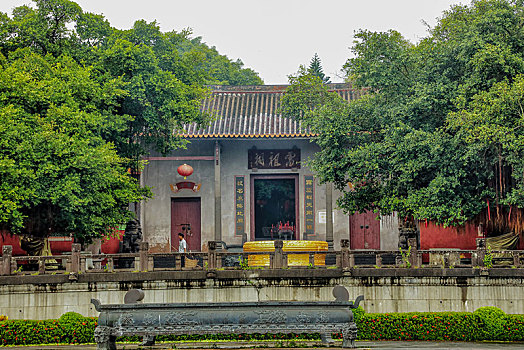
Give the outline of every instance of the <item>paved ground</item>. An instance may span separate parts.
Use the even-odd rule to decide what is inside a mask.
[[[480,343],[448,342],[393,342],[389,341],[377,342],[369,342],[363,341],[357,343],[357,348],[363,350],[368,350],[378,349],[382,350],[395,349],[456,349],[479,350],[497,349],[510,350],[524,349],[524,343],[498,343],[494,342]],[[206,349],[252,349],[271,348],[286,349],[307,348],[311,349],[318,348],[327,349],[318,343],[304,342],[297,342],[297,347],[288,347],[288,342],[279,343],[267,342],[246,342],[232,343],[210,342],[208,343],[170,343],[160,344],[153,347],[141,347],[137,344],[117,344],[117,350],[132,350],[141,349],[145,350],[187,349],[197,350]],[[6,349],[14,350],[96,350],[96,345],[55,345],[53,346],[40,346],[10,347]],[[334,347],[329,347],[329,349],[340,349],[341,342],[337,342]]]

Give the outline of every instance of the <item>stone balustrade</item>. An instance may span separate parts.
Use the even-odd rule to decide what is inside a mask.
[[[416,239],[408,239],[409,248],[396,251],[368,250],[349,250],[349,240],[341,240],[341,250],[327,252],[325,265],[315,266],[315,256],[318,252],[307,251],[301,252],[284,252],[282,241],[275,241],[275,252],[231,252],[217,249],[219,242],[212,241],[208,242],[208,252],[173,253],[150,253],[148,242],[141,242],[139,253],[103,254],[94,254],[81,252],[80,244],[73,244],[71,253],[66,255],[44,256],[12,256],[12,246],[3,246],[0,262],[0,275],[53,275],[59,273],[68,273],[73,281],[81,273],[138,272],[203,270],[212,275],[218,270],[241,269],[255,269],[249,266],[249,257],[259,254],[269,255],[270,259],[269,269],[294,269],[307,268],[348,270],[362,268],[444,268],[523,268],[524,250],[500,251],[488,251],[480,238],[477,243],[477,250],[440,249],[422,250],[416,248]],[[288,254],[309,254],[309,266],[288,266]],[[181,266],[184,259],[186,266]]]

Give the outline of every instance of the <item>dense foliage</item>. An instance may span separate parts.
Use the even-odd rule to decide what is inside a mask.
[[[83,11],[76,3],[68,0],[35,0],[36,8],[21,6],[14,9],[11,17],[0,12],[0,52],[7,57],[18,50],[28,48],[41,55],[66,56],[92,69],[98,79],[105,82],[118,79],[123,83],[120,87],[123,91],[113,112],[127,121],[124,129],[116,128],[109,133],[104,134],[105,139],[114,143],[120,155],[136,160],[151,149],[164,153],[183,144],[174,131],[181,128],[184,123],[193,121],[204,122],[199,109],[201,100],[205,95],[204,84],[262,84],[261,80],[253,70],[244,68],[240,60],[233,61],[222,55],[213,47],[209,47],[201,41],[200,37],[192,38],[190,29],[179,32],[174,31],[163,33],[156,22],[136,21],[132,29],[126,30],[114,29],[103,16]],[[137,168],[136,164],[130,165]]]
[[[64,314],[59,320],[45,320],[41,321],[25,320],[12,320],[0,322],[0,341],[2,346],[9,345],[53,344],[64,343],[69,344],[94,343],[94,330],[97,325],[97,318],[89,318],[72,312]]]
[[[67,0],[35,0],[35,6],[21,6],[14,9],[11,15],[0,13],[0,229],[40,237],[52,234],[73,235],[79,242],[87,242],[108,232],[130,218],[129,203],[147,199],[152,193],[147,189],[141,189],[138,183],[128,172],[136,173],[140,170],[142,157],[152,151],[166,153],[185,144],[178,132],[186,122],[206,122],[206,116],[200,112],[201,101],[207,94],[206,84],[258,84],[263,83],[254,71],[243,68],[242,61],[232,61],[196,38],[192,38],[189,30],[163,33],[155,22],[136,21],[130,30],[114,29],[103,16],[85,12],[74,2]]]
[[[311,164],[322,181],[332,181],[343,194],[338,204],[348,212],[374,210],[383,213],[399,212],[401,217],[435,221],[447,225],[462,224],[483,212],[490,203],[496,223],[491,230],[505,232],[509,225],[518,225],[517,220],[510,220],[511,207],[524,208],[524,114],[523,110],[524,36],[524,6],[522,0],[474,0],[468,5],[455,5],[444,13],[427,37],[414,45],[395,31],[382,32],[358,31],[352,50],[355,57],[348,60],[344,67],[349,83],[367,93],[364,97],[347,105],[335,94],[329,93],[319,80],[299,74],[291,78],[290,93],[284,97],[284,112],[301,116],[319,136],[316,141],[322,148]],[[522,225],[508,229],[522,230]]]
[[[355,320],[358,325],[358,340],[427,340],[450,341],[524,341],[524,315],[516,315],[506,314],[500,309],[493,307],[483,307],[472,313],[460,312],[412,313],[367,314],[360,308],[355,311]],[[0,333],[1,345],[20,345],[64,343],[71,344],[94,342],[93,335],[97,322],[97,318],[89,318],[71,312],[63,315],[59,320],[48,320],[42,321],[20,320],[0,321]],[[302,340],[320,340],[320,334],[316,333],[308,334],[269,334],[220,334],[198,335],[167,335],[157,337],[157,341],[187,341],[220,340],[236,341],[259,340],[287,341]],[[140,336],[120,338],[119,341],[141,341]],[[336,339],[341,339],[343,334],[337,333],[332,335]]]
[[[524,341],[524,315],[506,315],[502,310],[492,307],[479,308],[474,313],[458,312],[420,313],[365,314],[360,318],[359,329],[359,339],[366,340],[419,340],[442,341]]]
[[[114,146],[103,139],[102,134],[121,127],[125,122],[112,113],[119,96],[124,92],[119,89],[123,82],[116,80],[101,82],[94,79],[92,70],[81,66],[66,56],[55,58],[50,55],[43,57],[29,50],[19,50],[1,64],[0,81],[0,222],[14,232],[22,232],[42,236],[55,232],[74,235],[81,240],[111,232],[110,228],[128,220],[131,214],[127,209],[128,203],[140,200],[149,196],[149,189],[140,189],[136,181],[128,175],[123,160],[117,153]]]

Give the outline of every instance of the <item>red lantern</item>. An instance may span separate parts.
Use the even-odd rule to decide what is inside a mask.
[[[193,169],[190,165],[184,164],[182,165],[181,165],[177,168],[177,172],[182,176],[186,179],[186,177],[191,175],[193,173]]]

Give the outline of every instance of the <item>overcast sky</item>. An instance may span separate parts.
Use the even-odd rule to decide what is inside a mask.
[[[192,28],[195,36],[201,36],[206,43],[232,59],[240,58],[247,66],[258,72],[266,84],[287,84],[287,75],[296,72],[299,64],[307,64],[316,52],[321,58],[325,73],[331,77],[333,82],[341,81],[340,70],[347,58],[351,56],[349,48],[352,44],[354,32],[360,28],[379,32],[394,28],[414,43],[426,35],[427,29],[423,21],[433,26],[444,10],[448,9],[452,4],[469,3],[468,0],[254,0],[76,0],[83,10],[104,15],[114,27],[123,29],[130,28],[136,19],[156,20],[163,31],[178,30]],[[24,4],[31,4],[31,0],[0,0],[0,11],[11,14],[12,8]]]

